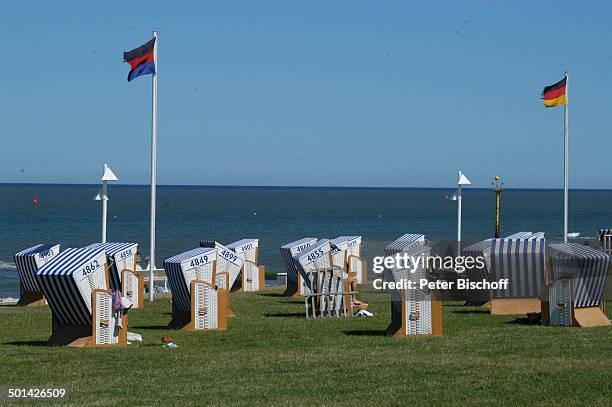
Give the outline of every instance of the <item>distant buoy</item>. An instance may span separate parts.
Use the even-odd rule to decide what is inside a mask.
[[[257,212],[253,212],[253,216],[256,216],[257,214]]]
[[[33,204],[36,205],[37,205],[37,197],[35,193],[33,200]]]

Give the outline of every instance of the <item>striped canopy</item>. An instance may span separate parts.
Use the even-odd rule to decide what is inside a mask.
[[[362,236],[341,236],[331,240],[332,247],[335,251],[339,250],[344,251],[351,249],[354,247],[358,248],[361,244],[362,240]],[[354,254],[356,253],[351,253]]]
[[[45,264],[54,258],[60,251],[60,244],[39,244],[19,252],[14,255],[14,259],[19,276],[21,285],[24,291],[29,292],[40,292],[39,284],[36,279],[36,271]]]
[[[317,242],[317,238],[313,238],[307,237],[281,246],[280,251],[287,273],[287,280],[293,282],[297,282],[298,270],[293,260],[294,256],[300,253],[310,246]]]
[[[217,242],[214,240],[201,240],[199,244],[200,247],[211,248],[215,248],[215,246]]]
[[[603,242],[605,236],[608,235],[612,235],[612,229],[600,229],[598,232],[598,240]]]
[[[463,256],[470,256],[475,257],[484,255],[487,256],[489,255],[493,239],[489,238],[466,247],[462,250]],[[518,232],[505,237],[503,239],[531,239],[540,237],[544,237],[544,232]]]
[[[212,278],[212,268],[214,263],[217,258],[217,251],[213,248],[206,248],[200,247],[171,257],[164,261],[163,265],[173,297],[173,302],[177,309],[184,312],[191,312],[191,299],[190,295],[191,283],[198,275],[207,282],[216,285]],[[206,275],[210,275],[210,280],[201,277]]]
[[[566,278],[570,278],[574,280],[574,306],[579,308],[584,307],[599,306],[603,300],[604,290],[608,268],[610,261],[610,256],[593,248],[575,243],[558,243],[549,246],[553,263],[553,274],[555,280]]]
[[[238,254],[244,256],[244,259],[254,263],[258,263],[257,255],[258,251],[259,239],[242,239],[231,243],[227,245],[228,248]]]
[[[517,299],[526,298],[535,298],[539,296],[544,284],[545,260],[546,245],[545,238],[541,235],[530,234],[527,238],[511,239],[495,239],[491,240],[490,263],[490,281],[496,281],[503,279],[508,279],[509,283],[507,288],[503,290],[492,290],[492,298],[513,298]]]
[[[204,240],[199,243],[201,247],[205,247],[214,248],[217,252],[217,259],[216,270],[217,274],[222,273],[228,273],[229,277],[229,289],[233,286],[239,275],[244,263],[244,254],[238,254],[232,250],[216,241]]]
[[[236,252],[240,252],[241,253],[249,250],[253,250],[257,248],[259,243],[259,239],[250,239],[242,239],[228,244],[227,247]]]
[[[118,242],[114,243],[109,242],[107,243],[96,243],[90,246],[93,247],[99,247],[105,249],[109,262],[109,269],[110,285],[113,290],[121,290],[121,273],[123,269],[135,270],[135,258],[137,253],[138,247],[137,243]]]
[[[51,261],[39,269],[36,274],[41,289],[51,308],[54,317],[60,324],[91,325],[91,293],[95,288],[108,289],[106,273],[106,254],[103,248],[95,247],[87,247],[85,248],[70,248],[63,251]]]
[[[486,251],[490,251],[491,247],[491,242],[494,240],[490,238],[481,241],[472,245],[465,247],[462,251],[464,256],[473,255],[482,255],[482,252]],[[504,239],[532,239],[538,237],[544,237],[544,232],[517,232],[503,238]]]
[[[421,234],[405,234],[400,237],[385,247],[384,251],[386,256],[394,255],[394,254],[403,252],[413,247],[417,247],[426,244],[425,235]]]

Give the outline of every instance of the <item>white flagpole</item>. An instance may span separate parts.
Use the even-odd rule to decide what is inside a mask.
[[[151,213],[150,236],[150,250],[149,273],[149,300],[153,302],[154,296],[154,280],[155,258],[156,232],[156,189],[157,167],[157,83],[158,61],[157,51],[158,45],[158,35],[157,31],[153,31],[153,38],[155,39],[154,50],[154,54],[155,72],[152,77],[152,128],[151,151]]]
[[[564,242],[567,243],[568,233],[568,193],[569,171],[569,113],[568,109],[569,99],[568,93],[569,85],[569,76],[567,71],[565,72],[566,86],[565,94],[566,102],[564,106],[564,235]]]
[[[107,194],[107,188],[108,182],[105,180],[103,180],[102,195],[101,200],[102,198],[102,237],[101,242],[106,244],[107,234],[107,203],[108,199]],[[108,165],[104,164],[105,170]]]
[[[460,183],[458,186],[457,193],[457,206],[458,210],[457,229],[457,256],[459,256],[461,251],[461,232],[462,212],[462,203],[461,205],[462,199],[461,195],[462,191],[462,187]],[[461,172],[460,171],[459,174],[459,178],[461,174]]]

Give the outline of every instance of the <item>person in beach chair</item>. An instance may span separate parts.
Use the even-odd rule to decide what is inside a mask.
[[[39,269],[36,274],[42,290],[52,312],[52,334],[48,341],[49,345],[64,345],[75,347],[127,346],[127,310],[132,306],[129,301],[121,297],[120,292],[111,290],[106,251],[99,247],[78,248],[71,248],[61,252],[56,258]]]
[[[21,251],[14,255],[14,260],[19,277],[20,285],[20,297],[17,306],[38,305],[45,305],[46,303],[36,277],[36,271],[55,258],[60,250],[60,244],[39,244]]]
[[[227,321],[229,276],[226,271],[217,273],[217,262],[218,254],[216,249],[200,247],[171,257],[164,261],[164,268],[172,294],[172,319],[168,326],[169,328],[193,331],[210,330],[227,330]],[[223,288],[217,284],[223,282]]]
[[[422,279],[430,280],[432,276],[432,266],[428,264],[419,263],[415,265],[411,264],[406,268],[399,268],[385,269],[383,276],[383,281],[396,283],[390,291],[391,301],[391,321],[386,331],[388,335],[397,336],[432,335],[442,335],[442,303],[439,293],[432,290],[419,288],[409,289],[405,287],[400,288],[399,283],[404,284],[409,281],[418,286],[418,282]],[[389,244],[384,248],[385,256],[389,257],[401,254],[410,259],[421,257],[428,258],[432,253],[431,247],[423,234],[405,234]]]

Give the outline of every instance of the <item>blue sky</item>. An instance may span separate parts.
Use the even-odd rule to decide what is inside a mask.
[[[609,79],[612,75],[612,6],[604,2],[485,2],[259,1],[225,2],[13,2],[4,6],[0,21],[2,64],[0,79],[0,182],[96,183],[107,160],[123,183],[147,184],[149,180],[150,118],[150,76],[126,83],[128,65],[122,62],[122,53],[148,41],[153,29],[159,30],[159,184],[296,185],[446,187],[454,183],[459,168],[478,186],[488,186],[493,175],[501,175],[508,187],[562,187],[563,108],[545,109],[539,96],[542,87],[560,80],[566,68],[570,73],[570,186],[574,188],[612,188],[608,162],[612,145],[612,99]]]

